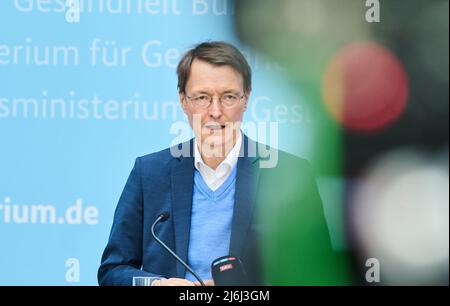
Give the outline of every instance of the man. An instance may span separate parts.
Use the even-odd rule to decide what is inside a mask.
[[[110,237],[103,255],[98,277],[99,285],[131,285],[134,276],[148,276],[154,278],[153,285],[200,285],[191,274],[154,240],[150,230],[152,224],[162,212],[170,212],[170,219],[157,227],[157,235],[198,273],[208,285],[213,285],[211,278],[211,262],[218,257],[230,254],[240,258],[247,272],[250,284],[264,284],[263,251],[267,251],[271,258],[277,257],[279,247],[271,235],[276,233],[278,221],[283,222],[283,213],[290,217],[294,207],[301,207],[297,230],[301,235],[314,236],[313,244],[305,246],[298,258],[299,262],[311,267],[310,259],[318,253],[329,251],[330,246],[327,229],[320,200],[311,170],[307,162],[283,152],[271,151],[279,159],[275,168],[265,168],[261,166],[268,156],[260,156],[258,149],[263,147],[251,140],[240,131],[240,124],[247,107],[251,91],[251,70],[243,55],[232,45],[221,42],[206,42],[198,45],[183,56],[177,68],[179,95],[182,107],[195,134],[195,139],[162,151],[137,158],[116,209]]]

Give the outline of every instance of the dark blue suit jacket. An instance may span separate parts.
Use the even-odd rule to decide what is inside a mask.
[[[133,276],[156,276],[184,278],[186,269],[180,264],[152,238],[150,229],[152,224],[161,212],[168,211],[171,215],[169,220],[158,225],[156,234],[186,262],[188,251],[194,175],[193,140],[179,145],[190,150],[175,158],[170,148],[162,151],[137,158],[119,201],[115,213],[109,240],[103,254],[98,274],[99,285],[131,285]],[[262,284],[259,231],[263,225],[255,218],[255,207],[259,205],[278,205],[276,198],[263,192],[270,191],[277,176],[267,175],[276,169],[260,169],[259,164],[261,157],[257,154],[252,156],[245,150],[256,143],[244,136],[242,156],[238,158],[235,198],[229,253],[241,259],[249,275],[251,284]],[[293,183],[283,184],[283,189],[275,192],[287,193],[296,190],[295,202],[307,202],[304,218],[313,224],[314,230],[320,232],[318,244],[328,248],[330,243],[319,195],[308,163],[304,160],[279,151],[279,160],[277,168],[288,168],[290,172],[294,169]],[[299,185],[303,186],[307,185],[308,193],[307,199],[297,193]],[[297,203],[282,203],[279,209],[285,209],[288,205],[297,205]]]

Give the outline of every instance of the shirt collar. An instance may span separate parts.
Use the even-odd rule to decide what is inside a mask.
[[[229,169],[232,169],[236,164],[238,159],[242,144],[242,133],[243,132],[239,131],[238,136],[236,143],[232,149],[226,157],[219,165],[216,169],[222,168],[224,164],[225,165],[229,166]],[[197,138],[195,138],[194,153],[194,164],[196,169],[200,171],[200,166],[204,166],[209,168],[203,160],[199,151],[199,145],[197,141]]]

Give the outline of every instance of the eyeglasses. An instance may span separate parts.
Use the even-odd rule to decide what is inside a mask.
[[[205,109],[209,107],[212,103],[213,101],[213,97],[205,94],[202,94],[197,96],[191,97],[187,95],[186,94],[186,98],[192,102],[194,106],[198,108]],[[219,97],[219,101],[221,105],[227,108],[230,108],[238,104],[245,97],[245,93],[241,96],[234,94],[227,93]]]

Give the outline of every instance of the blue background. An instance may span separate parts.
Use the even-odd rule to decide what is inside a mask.
[[[233,31],[232,3],[228,1],[188,1],[148,1],[171,6],[175,2],[180,15],[172,12],[153,14],[93,12],[81,14],[80,23],[70,23],[65,20],[65,14],[52,11],[59,6],[53,0],[49,6],[51,12],[42,12],[37,5],[38,1],[0,1],[0,100],[4,104],[0,111],[0,285],[95,285],[98,265],[109,234],[114,210],[123,187],[136,157],[168,147],[176,136],[169,132],[174,120],[170,111],[165,119],[159,109],[157,121],[130,117],[125,120],[96,119],[91,115],[88,119],[33,116],[12,116],[12,99],[31,98],[42,104],[43,91],[47,92],[47,99],[70,99],[71,90],[75,93],[74,97],[90,99],[97,95],[101,99],[122,101],[131,99],[139,92],[140,99],[161,107],[163,101],[176,102],[176,121],[185,121],[178,99],[175,67],[166,65],[150,68],[142,62],[141,51],[145,43],[152,40],[159,40],[162,45],[151,47],[152,52],[165,52],[172,47],[181,52],[204,40],[224,40],[235,44],[247,55],[254,73],[251,103],[263,96],[256,112],[248,111],[245,118],[246,122],[279,121],[279,148],[308,158],[311,153],[309,149],[310,129],[304,108],[299,117],[290,110],[280,117],[275,114],[277,105],[287,105],[285,101],[296,101],[302,106],[302,99],[293,88],[283,69],[239,42]],[[28,208],[32,205],[52,205],[56,211],[57,221],[78,198],[82,200],[83,211],[91,205],[98,210],[98,222],[94,224],[68,224],[66,219],[61,219],[61,224],[6,221],[5,213],[7,198],[12,202],[8,207]],[[4,53],[6,49],[12,50],[16,44],[34,47],[69,45],[79,49],[79,64],[38,65],[24,63],[24,56],[17,65]],[[95,38],[116,42],[117,47],[132,47],[126,66],[108,67],[91,64],[90,46]],[[330,228],[336,227],[336,206],[329,206],[326,194],[328,190],[339,190],[339,183],[322,181],[321,185]],[[66,261],[73,257],[79,264],[79,278],[66,276],[71,267],[66,266]],[[34,4],[31,12],[21,12],[15,7],[19,4]],[[207,3],[208,11],[204,14],[196,14],[192,7],[205,8],[202,3]],[[221,9],[227,4],[226,14],[218,15],[213,10],[213,3]],[[334,246],[339,247],[342,241],[332,234]],[[289,133],[294,128],[302,133]]]

